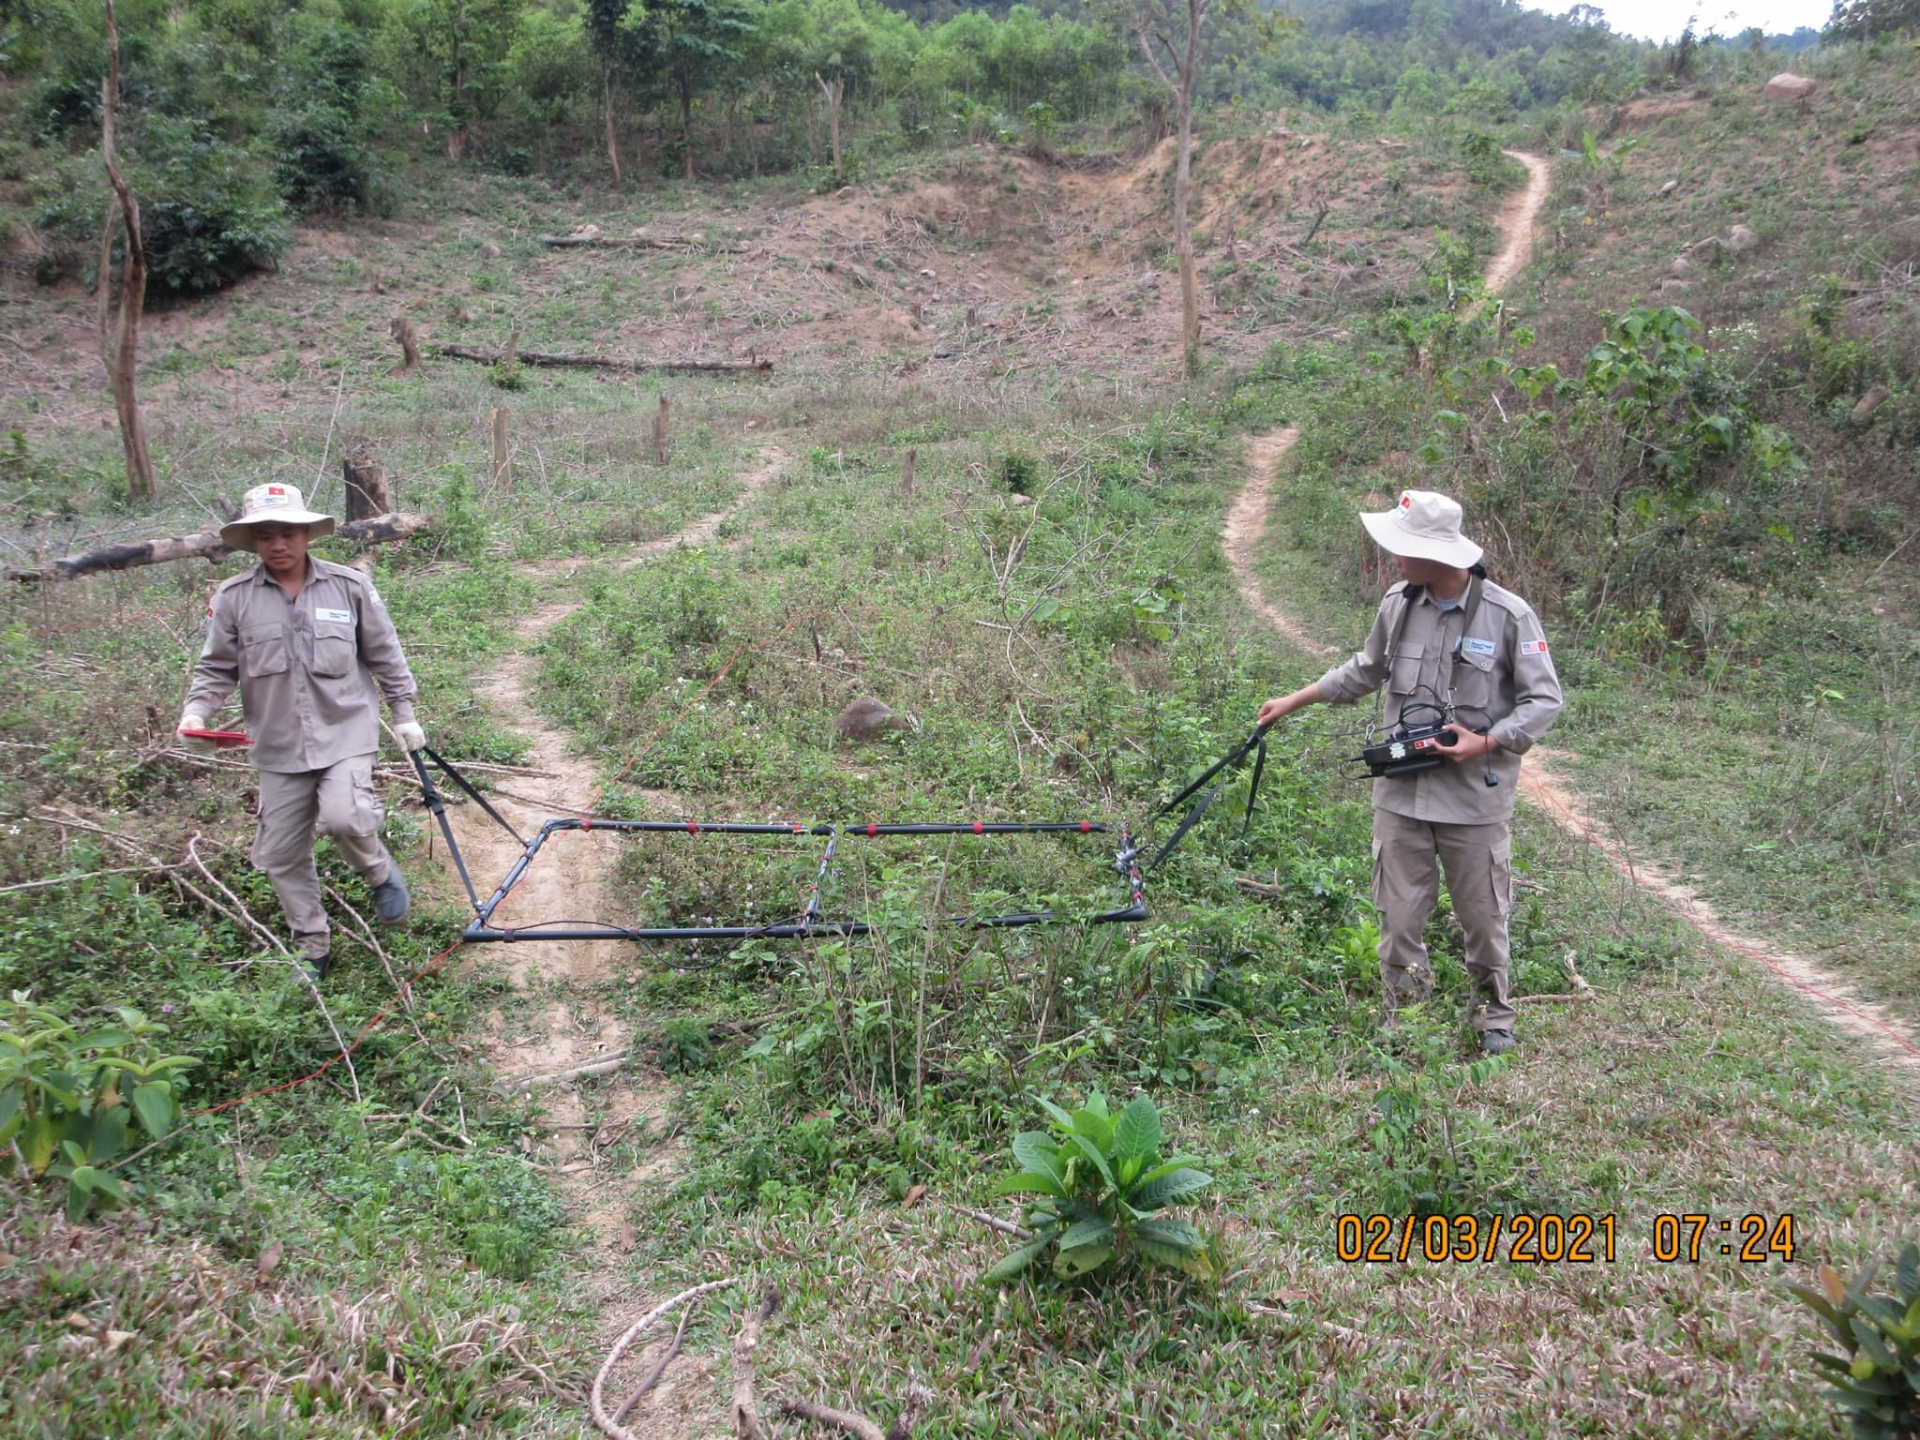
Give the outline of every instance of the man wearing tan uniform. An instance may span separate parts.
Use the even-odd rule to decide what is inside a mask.
[[[1540,621],[1525,601],[1485,579],[1481,547],[1460,535],[1462,508],[1445,495],[1409,490],[1391,511],[1360,516],[1373,539],[1392,556],[1403,581],[1386,592],[1364,649],[1313,684],[1261,706],[1258,723],[1266,726],[1309,703],[1352,703],[1384,687],[1388,728],[1431,724],[1450,705],[1455,743],[1442,748],[1451,764],[1374,781],[1373,901],[1382,918],[1379,957],[1388,1009],[1426,1000],[1433,980],[1423,932],[1438,895],[1437,858],[1467,942],[1467,967],[1480,997],[1472,1020],[1484,1052],[1510,1051],[1516,1014],[1508,994],[1511,825],[1521,755],[1547,732],[1564,702]]]
[[[185,702],[180,731],[203,730],[237,686],[259,781],[259,831],[250,857],[267,875],[285,911],[299,953],[312,979],[323,977],[330,958],[329,927],[313,856],[316,833],[329,836],[353,868],[371,883],[377,916],[389,925],[404,919],[410,902],[406,885],[378,834],[381,812],[371,779],[378,742],[378,703],[384,693],[401,743],[411,751],[426,743],[411,706],[416,688],[388,612],[369,579],[353,570],[308,556],[308,541],[332,532],[333,518],[306,510],[298,488],[270,483],[246,492],[240,518],[221,529],[226,544],[258,554],[259,565],[219,586],[208,607],[208,635]]]

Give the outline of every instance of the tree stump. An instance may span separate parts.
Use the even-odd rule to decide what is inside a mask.
[[[370,447],[362,445],[349,449],[343,459],[346,519],[348,523],[388,515],[391,511],[391,500],[384,468],[374,455]]]
[[[403,316],[394,316],[390,322],[390,334],[401,346],[403,353],[403,363],[391,373],[401,376],[411,375],[419,368],[420,354],[418,334],[411,320]]]
[[[668,464],[669,454],[668,432],[669,422],[669,400],[664,392],[659,396],[659,409],[652,423],[651,437],[655,464],[663,467]]]
[[[512,482],[508,441],[508,411],[502,407],[496,407],[491,412],[492,454],[492,468],[494,487],[501,494],[511,493]]]

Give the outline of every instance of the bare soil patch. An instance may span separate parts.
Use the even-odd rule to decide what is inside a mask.
[[[549,1083],[540,1088],[546,1125],[532,1156],[556,1172],[559,1192],[590,1236],[596,1259],[586,1287],[602,1308],[602,1330],[610,1339],[649,1305],[623,1278],[621,1260],[637,1242],[628,1214],[640,1188],[669,1178],[686,1163],[685,1145],[664,1135],[674,1092],[665,1077],[630,1054],[634,1038],[603,1005],[604,986],[632,952],[627,942],[520,942],[467,951],[473,968],[498,966],[515,991],[534,1004],[494,1010],[482,1032],[484,1052],[505,1081],[547,1075],[628,1054],[610,1081]],[[519,778],[492,802],[524,837],[555,815],[590,815],[603,781],[594,762],[569,752],[566,737],[542,720],[534,703],[538,663],[526,648],[578,607],[577,600],[559,600],[531,614],[518,629],[523,648],[498,669],[480,692],[501,722],[532,737],[528,766],[544,774]],[[544,920],[609,918],[620,839],[609,832],[568,831],[551,838],[497,915],[510,925]],[[725,1419],[715,1404],[710,1362],[690,1353],[679,1361],[629,1418],[635,1435],[669,1438],[719,1432]],[[472,804],[449,809],[450,821],[476,888],[486,896],[524,852],[520,844]],[[706,544],[787,465],[787,455],[770,446],[729,507],[703,517],[671,536],[632,547],[616,564],[627,568],[681,545]],[[608,1152],[654,1135],[641,1164],[623,1169]],[[678,798],[663,792],[652,796],[664,813],[679,811]],[[528,567],[552,574],[556,564]]]

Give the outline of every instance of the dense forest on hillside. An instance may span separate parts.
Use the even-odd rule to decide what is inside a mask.
[[[501,172],[745,175],[807,168],[830,177],[829,111],[837,109],[851,167],[959,138],[1053,142],[1064,135],[1165,125],[1166,94],[1144,71],[1124,14],[1042,12],[1023,5],[918,19],[870,0],[673,0],[640,8],[619,0],[320,0],[288,5],[260,0],[131,0],[120,9],[126,81],[123,142],[146,194],[156,298],[206,291],[276,259],[295,213],[391,208],[396,160],[432,151]],[[1297,23],[1225,11],[1207,33],[1197,99],[1254,113],[1294,104],[1496,122],[1537,106],[1630,91],[1646,57],[1596,22],[1549,19],[1507,0],[1406,0],[1305,6]],[[94,152],[106,47],[100,7],[77,0],[9,0],[0,66],[9,78],[0,170],[12,184],[0,221],[39,234],[44,269],[78,273],[91,264],[106,191]]]

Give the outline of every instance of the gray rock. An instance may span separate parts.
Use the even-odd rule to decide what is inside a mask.
[[[1818,89],[1816,80],[1787,72],[1781,72],[1768,81],[1764,88],[1764,94],[1772,98],[1800,100],[1812,95]]]
[[[1660,197],[1665,197],[1673,193],[1679,186],[1678,180],[1669,180],[1660,189],[1658,193]]]
[[[1675,278],[1684,279],[1690,276],[1693,272],[1693,265],[1685,256],[1675,257],[1670,266],[1670,275]]]
[[[1728,249],[1736,254],[1747,254],[1758,250],[1761,246],[1761,240],[1758,234],[1743,224],[1735,224],[1730,230],[1725,243]]]
[[[501,257],[503,253],[502,248],[494,242],[489,241],[481,243],[478,253],[482,259],[496,259]]]

